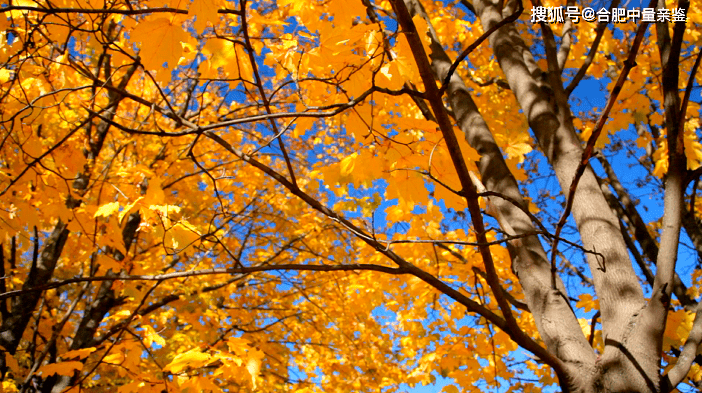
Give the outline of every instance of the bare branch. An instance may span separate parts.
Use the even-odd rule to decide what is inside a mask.
[[[270,105],[270,101],[266,94],[265,89],[263,85],[263,81],[260,76],[257,63],[249,35],[246,17],[246,0],[240,0],[242,30],[246,45],[246,50],[249,56],[249,60],[252,66],[255,83],[259,91],[259,96],[260,96],[267,114],[272,114],[273,112]],[[292,184],[296,187],[298,187],[296,178],[288,152],[283,141],[282,136],[275,119],[270,118],[269,123],[278,142],[278,144],[284,158]]]
[[[515,308],[525,311],[529,311],[529,308],[527,304],[516,299],[507,291],[504,288],[500,287],[503,292],[503,296],[505,296],[508,300]],[[436,243],[436,246],[447,251],[462,263],[466,264],[470,263],[463,256],[455,250],[445,244],[449,243],[442,242],[444,243]],[[485,272],[474,266],[472,269],[474,273],[480,276],[484,279],[487,277]]]

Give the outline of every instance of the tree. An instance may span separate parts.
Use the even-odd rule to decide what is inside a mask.
[[[696,198],[702,163],[699,116],[700,2],[652,2],[647,7],[685,13],[689,20],[619,23],[530,21],[548,7],[589,6],[585,4],[513,0],[438,2],[412,0],[246,1],[12,0],[1,6],[0,142],[0,270],[0,368],[3,391],[372,391],[391,392],[445,378],[447,391],[669,392],[698,389],[702,376],[697,352],[702,338],[702,319],[697,311],[702,267],[690,258],[702,258],[702,206]],[[577,87],[585,81],[606,87],[606,105],[593,109]],[[626,7],[615,0],[592,7],[608,11]],[[554,176],[558,186],[538,182],[545,176]]]

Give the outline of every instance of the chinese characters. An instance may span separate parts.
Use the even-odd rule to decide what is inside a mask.
[[[581,10],[579,6],[555,7],[534,6],[531,11],[531,23],[565,23],[566,18],[577,24],[581,19],[588,22],[594,21],[607,23],[648,22],[685,22],[688,20],[684,8],[674,8],[670,9],[662,8],[657,9],[651,8],[636,9],[616,8],[609,10],[602,8],[597,11],[590,7],[586,7]]]

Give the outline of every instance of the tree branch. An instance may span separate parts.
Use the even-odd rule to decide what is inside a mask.
[[[675,23],[672,42],[668,37],[668,23],[662,22],[656,24],[661,61],[663,69],[662,81],[668,149],[668,170],[665,182],[664,211],[662,221],[662,231],[658,256],[656,273],[653,286],[653,293],[643,314],[643,325],[649,328],[639,334],[639,340],[654,344],[659,353],[662,349],[663,335],[665,327],[665,321],[670,305],[670,297],[673,287],[682,221],[684,202],[685,177],[687,161],[684,149],[684,132],[679,127],[680,98],[678,91],[680,50],[685,29],[685,22]],[[658,7],[665,7],[665,1],[659,0]],[[686,0],[682,0],[683,8],[687,11]]]
[[[454,73],[444,85],[452,112],[469,145],[477,150],[481,157],[478,166],[485,190],[477,194],[489,199],[491,214],[499,218],[498,223],[511,226],[512,231],[505,237],[509,239],[515,235],[538,234],[534,225],[538,225],[545,236],[551,236],[539,220],[530,213],[520,191],[516,180],[506,164],[503,155],[464,82]],[[566,290],[559,279],[559,291],[544,290],[543,283],[548,281],[550,272],[545,251],[537,236],[528,236],[506,243],[512,260],[512,270],[518,277],[525,294],[525,298],[541,335],[549,350],[564,361],[568,361],[573,353],[582,352],[587,356],[593,354],[567,300]],[[422,16],[428,24],[431,41],[431,67],[438,80],[446,80],[452,63],[434,31],[431,21],[418,1],[407,1],[411,14]]]
[[[427,98],[436,118],[445,141],[455,169],[461,183],[463,195],[466,199],[477,239],[482,243],[486,242],[485,230],[479,205],[476,187],[470,176],[455,135],[453,131],[453,126],[444,107],[443,101],[439,90],[436,85],[433,73],[419,35],[413,23],[412,18],[403,0],[390,0],[398,21],[407,39],[426,89]],[[500,328],[508,333],[512,339],[524,348],[538,356],[555,370],[557,374],[563,375],[563,367],[561,361],[535,342],[520,329],[511,311],[509,303],[501,293],[499,279],[496,273],[492,256],[487,246],[480,246],[479,251],[483,259],[486,270],[488,284],[491,288],[506,322],[505,328]]]
[[[647,227],[626,190],[619,181],[613,169],[607,160],[600,154],[595,155],[603,167],[608,177],[608,181],[617,193],[617,197],[612,193],[604,182],[601,183],[601,188],[611,207],[617,214],[626,223],[629,228],[633,228],[634,236],[641,246],[645,256],[653,265],[657,265],[657,258],[659,250],[658,246],[655,240],[648,231]],[[623,225],[621,225],[623,237],[636,262],[639,266],[651,287],[653,286],[654,278],[653,274],[642,258],[637,249]],[[687,294],[687,288],[677,273],[674,274],[672,291],[676,296],[683,306],[688,307],[694,306],[698,303]]]
[[[702,313],[699,306],[695,316],[691,330],[683,346],[681,354],[679,355],[675,364],[663,377],[661,384],[661,393],[667,393],[673,390],[681,382],[685,379],[696,357],[698,349],[702,341]]]
[[[580,179],[588,166],[589,161],[593,154],[595,144],[601,133],[619,93],[627,78],[629,72],[636,64],[635,59],[643,39],[648,26],[648,22],[642,22],[637,31],[637,33],[628,55],[627,59],[607,102],[606,106],[601,114],[582,154],[582,157],[571,182],[566,201],[566,206],[556,226],[555,237],[552,246],[552,251],[557,250],[560,234],[572,209],[575,195]],[[552,252],[551,261],[552,270],[555,275],[556,265],[555,260],[556,256],[555,252]]]

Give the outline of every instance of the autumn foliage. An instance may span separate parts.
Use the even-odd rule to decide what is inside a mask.
[[[702,276],[702,206],[696,198],[702,163],[700,112],[702,5],[699,0],[653,1],[649,7],[685,9],[688,22],[532,24],[529,11],[536,6],[629,7],[633,5],[555,1],[298,0],[9,0],[0,5],[0,388],[7,392],[395,392],[438,383],[446,393],[481,391],[648,392],[693,391],[701,385],[702,318],[697,314]],[[599,86],[602,102],[588,102]]]

